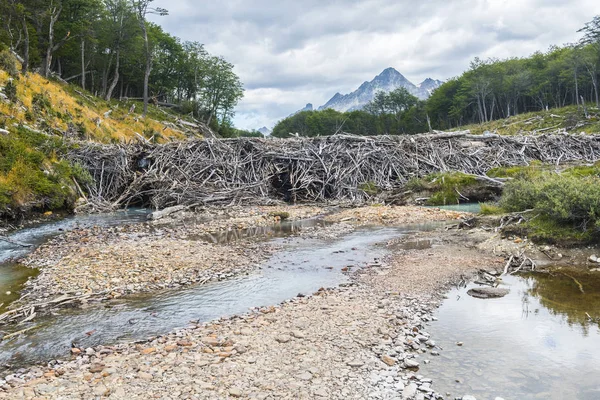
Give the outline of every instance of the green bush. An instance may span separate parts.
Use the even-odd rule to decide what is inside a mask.
[[[518,179],[510,182],[506,185],[500,205],[507,211],[522,211],[532,209],[542,218],[563,225],[572,227],[585,232],[600,232],[600,179],[597,175],[581,176],[570,174],[561,174],[545,173],[532,180]]]
[[[10,77],[15,78],[19,78],[19,72],[17,68],[17,61],[13,55],[7,50],[3,50],[5,51],[0,51],[0,69],[4,70],[8,73]]]

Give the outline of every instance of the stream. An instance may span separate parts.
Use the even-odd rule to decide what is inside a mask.
[[[498,299],[477,299],[466,294],[473,284],[451,290],[427,330],[440,348],[440,356],[421,355],[429,364],[421,363],[420,374],[433,378],[435,390],[450,399],[470,393],[478,399],[575,399],[592,400],[600,397],[600,274],[568,270],[562,272],[503,277],[502,286],[511,289],[506,297]],[[323,225],[319,218],[204,236],[195,239],[222,244],[241,239],[266,240],[282,248],[251,273],[230,280],[127,297],[102,303],[91,303],[80,309],[63,309],[35,321],[36,329],[17,338],[0,343],[0,363],[14,368],[66,357],[72,345],[82,348],[148,339],[197,322],[203,322],[246,312],[252,307],[274,305],[300,294],[308,295],[323,287],[334,287],[349,281],[342,268],[350,266],[354,269],[375,262],[386,254],[384,243],[392,238],[438,227],[438,223],[417,226],[393,227],[366,227],[336,239],[313,239],[294,236],[301,229]],[[37,271],[16,265],[10,260],[22,256],[50,238],[68,230],[95,225],[112,226],[145,220],[147,212],[142,209],[105,215],[75,217],[23,230],[10,236],[12,240],[35,245],[27,249],[0,242],[0,291],[5,306],[18,297],[19,287]],[[408,245],[406,249],[427,249],[432,243],[417,241]],[[574,277],[583,284],[584,294],[580,290]]]
[[[353,269],[374,261],[385,254],[384,246],[378,246],[393,238],[419,230],[431,229],[439,224],[398,228],[376,227],[360,229],[341,238],[330,240],[309,239],[289,236],[300,229],[321,224],[319,219],[308,220],[281,224],[273,228],[249,229],[198,238],[220,243],[255,236],[257,240],[267,240],[283,248],[261,265],[257,271],[233,279],[180,289],[167,290],[158,293],[137,295],[102,303],[92,303],[78,309],[62,309],[49,316],[41,317],[35,320],[36,329],[9,341],[0,343],[0,363],[14,367],[46,362],[53,359],[67,356],[73,344],[81,348],[147,339],[189,325],[191,321],[207,322],[218,318],[247,312],[250,308],[277,304],[301,294],[309,295],[323,287],[335,287],[349,280],[341,269],[352,265]],[[108,218],[103,224],[117,224],[138,220],[138,214]],[[43,239],[31,232],[18,237],[21,242],[40,243]],[[64,230],[84,223],[79,221],[74,225],[67,222],[60,226]],[[37,231],[55,233],[56,226],[49,226]],[[5,264],[0,268],[7,269],[14,268]]]

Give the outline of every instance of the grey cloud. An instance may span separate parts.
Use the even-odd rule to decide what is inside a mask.
[[[171,15],[155,19],[167,30],[183,39],[203,42],[210,52],[223,56],[236,65],[236,70],[247,88],[246,97],[238,107],[236,123],[245,128],[256,128],[274,123],[310,102],[320,105],[336,92],[349,92],[387,67],[392,66],[416,83],[426,78],[446,79],[458,75],[467,68],[473,58],[525,56],[536,50],[546,50],[550,45],[576,41],[578,35],[575,31],[600,11],[600,3],[594,0],[437,0],[415,2],[410,0],[279,0],[223,0],[216,2],[199,2],[192,0],[156,0],[154,4],[169,9]]]

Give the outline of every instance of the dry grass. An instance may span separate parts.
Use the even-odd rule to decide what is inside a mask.
[[[76,89],[45,78],[37,74],[29,74],[22,76],[14,82],[17,88],[18,104],[0,102],[0,118],[4,120],[4,124],[8,127],[15,123],[39,124],[39,119],[43,119],[47,127],[60,131],[67,131],[69,123],[76,125],[91,139],[99,142],[125,141],[134,137],[136,133],[142,135],[146,132],[158,132],[162,137],[161,141],[184,138],[183,134],[165,126],[162,122],[152,118],[143,119],[136,113],[128,113],[131,103],[110,103],[84,93],[85,97],[77,93]],[[33,97],[40,94],[48,98],[50,105],[51,112],[44,112],[37,121],[26,122],[33,111]],[[8,74],[0,69],[0,86],[5,86],[9,78]],[[111,116],[105,117],[105,113],[112,109]],[[152,110],[154,114],[160,111]]]

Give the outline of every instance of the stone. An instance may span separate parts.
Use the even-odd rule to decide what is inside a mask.
[[[591,255],[588,260],[589,262],[596,263],[600,263],[600,257],[599,259],[597,255]]]
[[[498,298],[504,297],[510,293],[509,289],[502,288],[486,287],[475,288],[471,289],[467,292],[470,296],[483,299]]]
[[[150,347],[152,348],[147,348],[142,350],[141,353],[146,355],[149,354],[156,352],[156,348],[154,347]]]
[[[298,379],[305,381],[309,381],[313,378],[312,374],[308,372],[304,372],[298,376]]]
[[[385,355],[381,357],[381,359],[385,364],[389,366],[393,366],[396,364],[396,360],[395,360],[391,357],[387,355]]]
[[[407,368],[415,368],[419,367],[420,363],[418,361],[411,359],[406,359],[405,358],[404,363]]]
[[[412,399],[416,395],[418,387],[415,383],[410,383],[409,385],[405,387],[402,394],[404,400],[405,399]]]
[[[153,375],[149,373],[141,371],[136,375],[141,379],[147,380],[151,380],[153,379]]]
[[[475,400],[477,399],[473,396],[469,395],[466,395],[462,397],[462,400]]]
[[[348,362],[347,361],[347,365],[354,368],[362,367],[364,364],[365,363],[359,360],[353,360]]]
[[[280,343],[286,343],[290,342],[291,338],[289,335],[280,335],[276,337],[275,340]]]
[[[324,389],[322,388],[318,388],[320,389],[317,389],[313,392],[314,396],[319,397],[328,398],[329,396],[328,392]]]
[[[213,337],[203,337],[201,340],[205,345],[213,347],[217,347],[219,345],[219,341],[217,338]]]
[[[229,389],[229,394],[231,397],[238,398],[242,396],[242,390],[236,387],[233,387]]]
[[[105,367],[104,365],[100,364],[92,364],[89,369],[90,372],[93,373],[98,373],[103,371]]]

